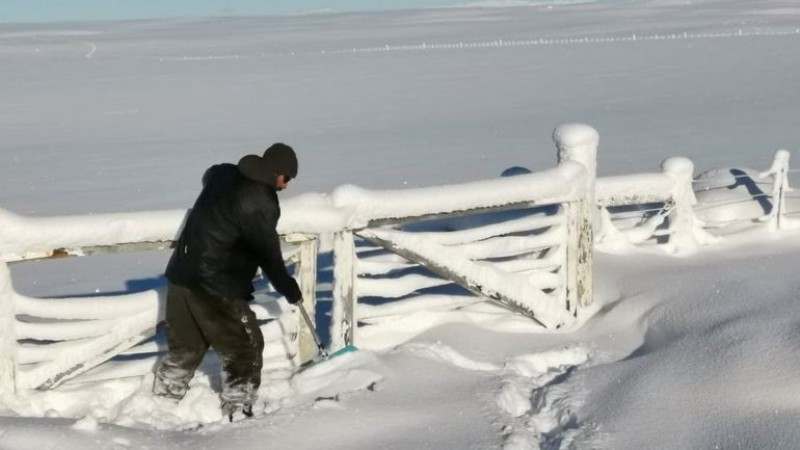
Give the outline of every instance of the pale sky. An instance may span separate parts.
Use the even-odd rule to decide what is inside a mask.
[[[276,15],[302,13],[317,11],[345,11],[399,9],[441,6],[468,3],[464,0],[260,0],[1,0],[0,5],[0,23],[27,22],[80,21],[180,17],[198,17],[233,15]]]

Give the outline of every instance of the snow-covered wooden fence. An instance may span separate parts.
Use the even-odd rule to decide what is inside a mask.
[[[662,173],[648,173],[597,178],[596,191],[597,210],[595,227],[597,231],[596,245],[602,249],[617,248],[621,245],[637,245],[658,239],[664,242],[660,247],[672,253],[690,253],[720,238],[713,232],[718,229],[720,224],[710,224],[703,221],[704,211],[728,208],[739,222],[749,222],[753,225],[765,224],[768,231],[797,228],[800,223],[788,215],[797,214],[797,207],[788,208],[787,196],[792,190],[789,184],[789,151],[778,150],[769,169],[762,172],[754,172],[743,169],[712,170],[710,174],[695,176],[694,164],[688,158],[672,157],[662,161]],[[726,199],[698,202],[697,193],[713,189],[727,191]],[[736,211],[736,205],[763,203],[753,217],[748,217]],[[744,193],[732,192],[740,185],[769,186],[769,194],[754,186]],[[620,229],[614,222],[635,225]],[[698,186],[699,182],[709,186]]]
[[[167,246],[182,222],[184,212],[165,212],[138,214],[118,214],[48,218],[27,218],[0,210],[0,311],[0,390],[13,390],[20,388],[53,387],[135,344],[152,334],[157,323],[158,309],[158,293],[151,292],[105,301],[99,298],[38,300],[19,295],[13,288],[8,263],[40,258],[88,254],[109,249],[125,251],[117,237],[123,235],[128,246],[138,243],[151,242],[153,246]]]
[[[164,297],[161,289],[125,295],[40,299],[24,296],[14,290],[8,264],[33,259],[91,255],[103,253],[165,249],[170,247],[185,215],[186,211],[174,211],[40,218],[27,218],[0,210],[0,362],[0,391],[23,389],[51,389],[70,379],[83,381],[142,375],[151,371],[161,349],[152,339],[162,316]],[[254,308],[265,336],[264,369],[290,369],[299,365],[304,356],[307,360],[315,348],[307,329],[301,329],[298,316],[293,309],[285,310],[275,302],[258,302],[257,298]],[[296,265],[305,300],[312,309],[315,298],[317,237],[295,233],[283,237],[296,250],[288,256]],[[120,354],[128,360],[125,364],[101,364]]]
[[[456,309],[471,302],[487,300],[531,318],[552,329],[573,323],[580,310],[592,302],[593,245],[623,240],[630,246],[658,239],[673,253],[693,249],[714,239],[698,216],[693,163],[685,158],[669,158],[662,163],[662,172],[595,178],[598,133],[587,125],[571,124],[557,128],[553,135],[558,151],[557,167],[534,173],[454,185],[390,191],[372,191],[352,186],[339,187],[330,195],[306,194],[284,201],[279,231],[288,245],[284,256],[295,265],[308,311],[316,310],[317,260],[320,241],[332,241],[333,274],[330,349],[358,342],[358,328],[421,308]],[[186,212],[172,211],[43,218],[28,218],[0,210],[0,391],[55,387],[69,379],[87,381],[146,374],[162,350],[151,338],[159,321],[163,295],[161,290],[106,297],[35,299],[16,293],[7,264],[38,258],[163,249],[171,247]],[[253,305],[265,335],[265,370],[292,369],[312,356],[316,346],[293,308],[260,293]],[[771,230],[798,226],[787,207],[789,153],[781,149],[769,170],[749,177],[772,178],[771,190],[772,208],[755,218]],[[639,222],[630,229],[619,229],[614,222],[620,215],[615,209],[626,208]],[[105,362],[121,354],[125,363]]]
[[[693,212],[693,206],[697,203],[693,188],[694,165],[689,159],[681,157],[671,157],[662,162],[662,173],[637,174],[597,178],[596,198],[598,209],[599,242],[622,239],[631,244],[639,244],[652,237],[660,235],[666,238],[667,246],[675,252],[691,250],[712,239],[703,229],[702,224],[696,218]],[[647,219],[632,232],[622,233],[616,228],[611,219],[610,209],[634,205],[656,205],[651,212],[656,213],[651,215],[642,214]],[[669,226],[660,230],[656,229],[666,222]]]

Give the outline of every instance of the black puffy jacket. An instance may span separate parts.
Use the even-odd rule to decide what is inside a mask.
[[[189,214],[166,270],[166,275],[170,282],[192,289],[199,289],[214,296],[252,299],[253,287],[252,281],[259,265],[274,287],[290,301],[301,299],[301,293],[296,282],[288,273],[281,254],[280,241],[276,227],[281,212],[275,187],[248,179],[232,164],[219,164],[208,169],[203,178],[204,187]]]

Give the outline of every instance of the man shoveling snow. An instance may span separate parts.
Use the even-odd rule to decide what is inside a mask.
[[[302,294],[296,282],[288,272],[284,263],[276,226],[281,213],[277,193],[285,188],[291,179],[297,176],[298,164],[293,148],[276,142],[261,155],[247,155],[236,164],[219,164],[208,169],[203,178],[204,187],[189,214],[166,270],[169,282],[166,312],[166,323],[168,352],[157,367],[153,391],[157,395],[177,400],[185,397],[189,382],[210,346],[220,355],[226,375],[221,394],[223,415],[233,421],[235,417],[250,417],[261,381],[263,335],[247,302],[253,298],[253,279],[259,266],[277,290],[292,304],[302,301]]]

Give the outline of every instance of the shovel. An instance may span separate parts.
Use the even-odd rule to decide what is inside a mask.
[[[320,362],[325,361],[342,354],[357,351],[357,347],[352,345],[348,345],[330,354],[326,351],[318,334],[315,327],[301,301],[295,305],[297,305],[304,320],[310,330],[318,350],[318,356],[302,365],[301,370]]]

